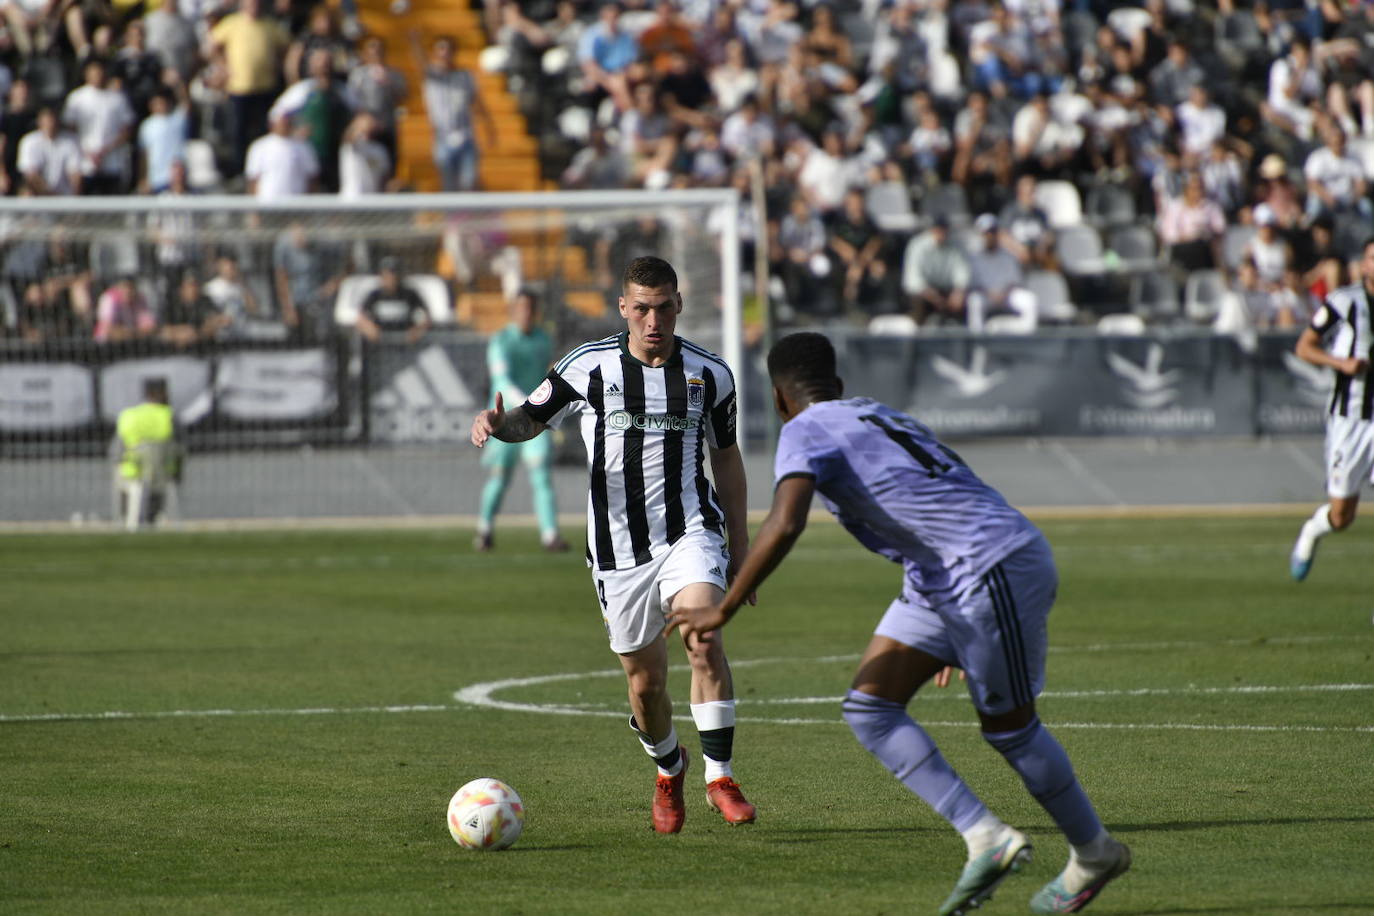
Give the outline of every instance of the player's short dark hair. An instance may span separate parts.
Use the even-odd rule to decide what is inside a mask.
[[[835,349],[829,339],[822,334],[814,332],[798,332],[786,336],[775,343],[768,354],[767,363],[770,377],[775,384],[795,384],[803,387],[830,382],[837,377]]]
[[[648,289],[656,289],[669,286],[676,293],[678,281],[676,273],[668,262],[655,256],[642,256],[631,261],[625,269],[622,280],[622,289],[626,289],[631,285],[638,285]]]
[[[144,398],[150,400],[160,400],[165,401],[168,396],[168,384],[165,377],[145,377],[143,380],[143,390]]]

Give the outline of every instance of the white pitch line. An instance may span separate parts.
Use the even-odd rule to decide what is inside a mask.
[[[221,718],[267,716],[308,716],[377,713],[392,714],[401,713],[449,711],[459,708],[451,705],[386,705],[381,706],[236,709],[173,710],[140,712],[126,711],[108,711],[89,713],[55,713],[8,715],[0,714],[0,723],[27,723],[140,720],[182,718]]]

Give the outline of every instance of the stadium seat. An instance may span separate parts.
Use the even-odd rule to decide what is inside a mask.
[[[1097,321],[1096,329],[1099,334],[1115,336],[1136,336],[1143,335],[1147,329],[1145,322],[1140,316],[1128,313],[1114,313],[1101,316]]]
[[[1151,13],[1142,7],[1134,6],[1120,6],[1111,10],[1107,17],[1107,23],[1117,35],[1127,42],[1132,41],[1137,34],[1149,27],[1152,20]]]
[[[1134,198],[1131,192],[1122,186],[1111,184],[1095,184],[1089,189],[1084,202],[1084,214],[1086,221],[1100,229],[1133,224],[1137,218],[1137,211]]]
[[[1127,299],[1132,312],[1149,320],[1170,319],[1178,317],[1180,306],[1177,284],[1172,273],[1166,270],[1143,271],[1132,279]]]
[[[1234,223],[1228,225],[1223,236],[1222,245],[1222,255],[1224,266],[1231,271],[1236,271],[1244,255],[1246,246],[1256,233],[1256,228],[1252,225]]]
[[[921,200],[921,214],[927,222],[934,220],[937,216],[943,216],[949,220],[952,227],[966,226],[972,221],[966,193],[963,186],[951,182],[931,189]]]
[[[919,326],[913,317],[904,314],[877,315],[869,321],[867,328],[869,334],[874,336],[913,337],[919,333]]]
[[[217,163],[213,146],[207,141],[200,139],[191,139],[186,142],[185,151],[187,174],[187,183],[190,189],[200,192],[205,192],[217,189],[222,179]]]
[[[1060,324],[1072,323],[1077,315],[1077,309],[1071,299],[1068,284],[1063,275],[1053,270],[1033,270],[1026,275],[1025,286],[1037,297],[1037,312],[1041,323]]]
[[[963,99],[964,91],[964,83],[958,60],[948,51],[930,54],[929,69],[929,88],[932,96],[939,101],[947,103],[956,103]]]
[[[910,233],[916,230],[918,223],[907,188],[899,182],[880,182],[868,188],[866,195],[866,210],[882,231]]]
[[[454,320],[447,283],[438,275],[413,274],[405,277],[403,282],[419,294],[435,325],[452,324]],[[379,285],[379,279],[375,274],[348,275],[341,283],[335,301],[335,322],[341,327],[352,327],[355,323],[362,303],[366,296]]]
[[[478,56],[478,65],[483,72],[490,73],[504,73],[508,66],[510,61],[510,55],[507,49],[499,45],[491,45],[482,49]]]
[[[1216,318],[1220,305],[1220,301],[1227,288],[1224,276],[1219,270],[1203,269],[1191,272],[1187,277],[1184,294],[1184,314],[1189,320],[1200,323],[1209,323]]]
[[[1349,140],[1349,152],[1359,160],[1363,168],[1366,180],[1374,180],[1374,137],[1354,137]]]
[[[1077,187],[1070,182],[1058,180],[1038,182],[1035,192],[1035,203],[1045,211],[1052,229],[1080,225],[1083,221],[1082,201]]]
[[[1120,269],[1128,271],[1138,271],[1151,270],[1159,266],[1159,255],[1156,237],[1152,230],[1143,225],[1118,226],[1110,231],[1107,237],[1107,249],[1115,253],[1120,260]]]
[[[584,107],[576,106],[569,106],[561,111],[557,117],[558,130],[565,137],[583,144],[589,141],[593,115],[590,110]]]
[[[1103,273],[1105,269],[1102,243],[1097,231],[1090,226],[1081,224],[1065,226],[1057,232],[1055,242],[1056,253],[1065,273],[1074,276],[1094,275]]]

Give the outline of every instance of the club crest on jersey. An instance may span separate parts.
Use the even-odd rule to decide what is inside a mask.
[[[700,378],[694,376],[687,379],[687,394],[689,406],[695,408],[701,408],[704,402],[705,386],[705,382]]]

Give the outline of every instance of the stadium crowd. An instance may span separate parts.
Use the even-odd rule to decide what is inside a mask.
[[[762,263],[782,322],[858,321],[897,331],[931,323],[1013,331],[1107,317],[1123,329],[1181,321],[1230,329],[1299,326],[1323,292],[1347,281],[1372,218],[1369,180],[1374,174],[1374,4],[1360,0],[1150,1],[1139,7],[1085,0],[697,0],[602,3],[591,0],[489,0],[485,67],[503,70],[539,136],[546,172],[568,188],[738,187],[745,268]],[[481,148],[495,130],[472,75],[456,65],[456,42],[440,35],[400,50],[362,32],[354,9],[280,0],[172,0],[33,3],[7,2],[0,44],[0,190],[9,195],[181,194],[212,189],[275,199],[311,192],[350,196],[396,189],[397,112],[409,89],[387,54],[408,51],[421,61],[434,156],[446,190],[476,189]],[[8,242],[0,256],[9,303],[0,310],[8,337],[166,335],[184,281],[208,287],[223,276],[160,261],[157,283],[134,284],[128,274],[95,275],[94,253],[56,237],[50,243]],[[271,280],[263,310],[296,329],[289,285]],[[603,262],[635,240],[599,238],[587,243],[593,259]],[[199,332],[220,335],[232,324],[213,301]],[[175,254],[175,227],[165,227],[155,251]],[[761,225],[751,200],[758,187],[765,198]],[[145,316],[128,301],[155,297]],[[263,272],[285,270],[279,251]]]

